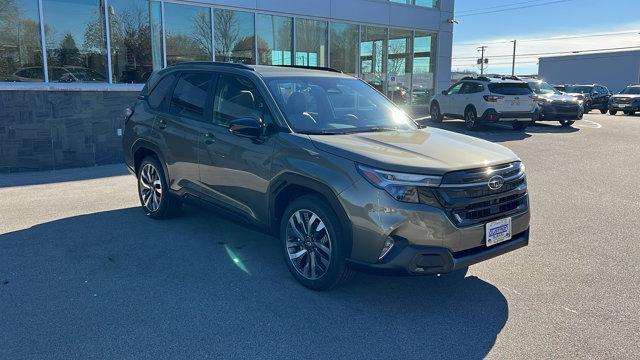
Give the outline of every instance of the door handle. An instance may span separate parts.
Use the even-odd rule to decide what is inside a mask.
[[[159,119],[158,126],[161,129],[165,129],[167,126],[167,121],[164,119]]]
[[[213,134],[211,133],[204,133],[203,135],[205,139],[205,144],[209,145],[215,142],[215,138]]]

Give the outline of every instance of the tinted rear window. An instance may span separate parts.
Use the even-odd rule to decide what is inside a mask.
[[[489,89],[493,93],[503,95],[528,95],[532,94],[532,91],[526,83],[493,83],[488,85]]]

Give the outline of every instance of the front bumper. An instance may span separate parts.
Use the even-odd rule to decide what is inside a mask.
[[[620,111],[631,111],[640,112],[640,105],[634,103],[632,104],[610,104],[609,106],[609,110]]]
[[[406,241],[396,245],[385,258],[384,262],[372,264],[353,260],[349,260],[350,266],[355,269],[365,272],[389,275],[414,275],[437,274],[445,273],[464,268],[518,249],[528,245],[529,241],[529,228],[510,240],[490,247],[482,246],[459,252],[453,252],[446,248],[438,247],[409,245]]]
[[[583,110],[581,105],[548,105],[540,105],[540,120],[578,120],[582,119],[583,114]]]
[[[511,217],[513,238],[507,242],[490,247],[486,247],[485,230],[486,221],[466,226],[456,226],[445,209],[423,204],[406,203],[397,201],[383,190],[378,190],[363,179],[339,195],[339,199],[352,224],[352,241],[349,261],[356,268],[396,274],[411,274],[442,273],[473,264],[521,247],[527,245],[530,216],[527,197],[527,206],[521,211],[500,215],[500,218]],[[383,259],[378,260],[387,237],[392,237],[395,241],[395,245]],[[430,259],[432,255],[438,255],[436,267],[417,266]],[[415,270],[420,267],[424,270]]]

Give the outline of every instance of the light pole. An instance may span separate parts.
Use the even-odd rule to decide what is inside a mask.
[[[516,50],[517,40],[513,40],[513,50],[512,67],[512,76],[515,76],[515,68]]]
[[[489,46],[482,46],[478,48],[481,52],[481,57],[480,61],[481,69],[481,74],[479,75],[484,75],[484,68],[485,62],[484,55],[485,49]]]

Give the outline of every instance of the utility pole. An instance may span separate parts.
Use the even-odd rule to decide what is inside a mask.
[[[484,57],[485,49],[489,46],[482,46],[477,48],[480,50],[481,50],[481,58],[479,62],[480,62],[481,68],[481,74],[479,75],[484,75],[485,58]]]
[[[515,76],[515,68],[516,54],[516,50],[517,40],[513,40],[513,51],[512,68],[512,76]]]

